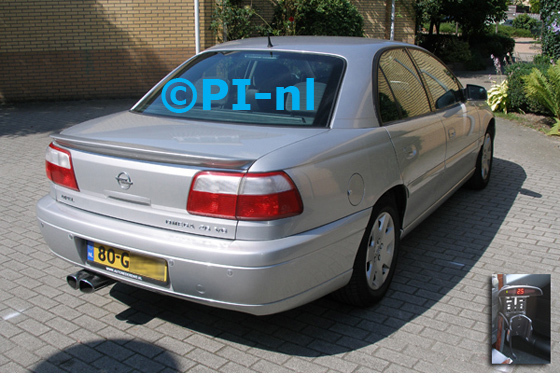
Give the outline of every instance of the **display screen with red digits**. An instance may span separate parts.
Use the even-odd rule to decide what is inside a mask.
[[[509,289],[505,291],[505,294],[509,296],[518,296],[531,295],[536,293],[536,290],[532,288],[524,287],[517,287],[515,288]]]

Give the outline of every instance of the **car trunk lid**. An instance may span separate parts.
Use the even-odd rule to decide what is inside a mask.
[[[275,150],[327,130],[323,128],[301,128],[293,129],[187,121],[173,118],[165,118],[125,112],[85,122],[53,136],[56,144],[70,150],[79,191],[74,191],[55,185],[57,200],[87,211],[141,224],[208,236],[234,239],[237,221],[233,220],[191,215],[186,209],[191,182],[198,172],[210,169],[247,172],[254,161]]]

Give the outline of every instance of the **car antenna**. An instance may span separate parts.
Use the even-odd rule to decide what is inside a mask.
[[[270,48],[274,47],[273,46],[271,42],[270,32],[267,33],[268,37],[268,43],[267,47]]]

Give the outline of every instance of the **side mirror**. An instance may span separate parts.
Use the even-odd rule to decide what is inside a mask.
[[[467,84],[466,88],[465,89],[465,93],[467,100],[480,101],[486,101],[488,97],[486,89],[483,87],[475,85]]]

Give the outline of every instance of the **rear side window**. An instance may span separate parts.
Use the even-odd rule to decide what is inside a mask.
[[[422,83],[410,58],[404,49],[395,49],[384,52],[379,61],[378,74],[378,106],[381,119],[383,123],[389,122],[398,119],[408,118],[423,115],[431,111],[429,101]]]
[[[433,100],[433,104],[436,110],[448,107],[462,101],[461,88],[458,82],[452,73],[442,64],[433,57],[422,51],[413,49],[409,51],[416,62]]]
[[[158,86],[154,91],[135,106],[132,110],[151,115],[177,117],[187,119],[262,125],[327,127],[346,63],[342,58],[317,54],[268,51],[230,51],[228,52],[209,52],[199,55]]]

